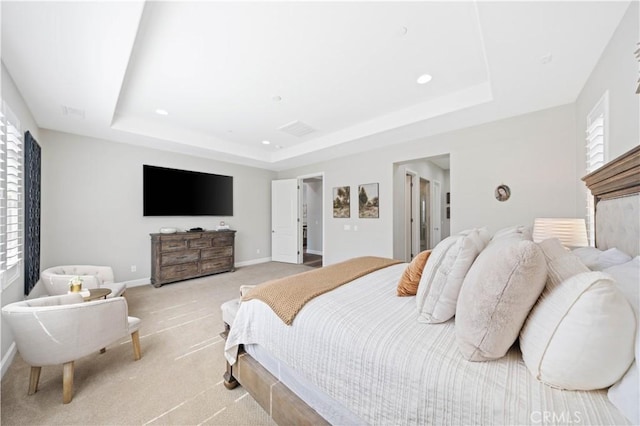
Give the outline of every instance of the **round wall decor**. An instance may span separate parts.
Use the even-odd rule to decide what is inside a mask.
[[[511,193],[510,188],[506,185],[502,184],[496,187],[494,194],[496,199],[501,202],[507,201],[510,197]]]

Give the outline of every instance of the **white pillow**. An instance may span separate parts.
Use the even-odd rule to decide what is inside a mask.
[[[532,228],[528,226],[518,225],[515,226],[507,227],[499,230],[494,233],[492,240],[498,240],[506,238],[514,238],[528,240],[532,240]]]
[[[538,301],[530,313],[520,334],[520,346],[526,366],[537,379],[554,387],[571,390],[588,390],[605,388],[619,380],[633,361],[634,355],[635,317],[632,308],[611,277],[603,272],[590,271],[570,252],[558,257],[554,255],[559,253],[557,240],[547,240],[539,244],[547,258],[548,281]]]
[[[640,255],[631,261],[624,264],[608,268],[604,271],[612,276],[616,280],[618,287],[623,292],[634,309],[637,321],[636,326],[635,361],[620,381],[614,384],[608,391],[608,399],[634,424],[640,424],[640,373],[638,369],[640,361],[640,303],[639,299],[640,281]]]
[[[455,331],[457,344],[464,358],[473,361],[483,361],[502,358],[517,339],[521,328],[537,298],[544,287],[547,273],[545,259],[537,244],[531,241],[508,237],[504,239],[493,240],[474,262],[465,279],[457,302]]]
[[[631,256],[621,251],[616,248],[612,248],[604,251],[598,249],[594,247],[581,247],[573,250],[572,253],[576,255],[590,270],[595,270],[600,271],[613,266],[626,263],[632,260]]]
[[[433,250],[424,268],[416,296],[418,312],[418,321],[422,323],[441,323],[450,319],[455,315],[458,296],[464,278],[471,265],[480,252],[484,249],[486,243],[481,236],[481,232],[475,230],[465,231],[466,235],[458,234],[447,238],[439,243]]]

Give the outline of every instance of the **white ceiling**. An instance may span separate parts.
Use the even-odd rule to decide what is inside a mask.
[[[40,127],[277,170],[293,167],[567,103],[575,100],[626,10],[630,1],[472,2],[212,2],[1,2],[2,59]],[[279,128],[298,121],[313,130],[303,136],[290,135]],[[415,81],[423,72],[434,76],[431,82],[421,86]],[[169,115],[157,115],[156,109],[165,109]]]

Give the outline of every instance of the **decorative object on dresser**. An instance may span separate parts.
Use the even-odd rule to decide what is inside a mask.
[[[235,231],[230,230],[222,231],[180,232],[172,234],[165,234],[159,233],[151,234],[151,282],[156,288],[164,284],[198,277],[217,273],[234,271],[234,250]]]

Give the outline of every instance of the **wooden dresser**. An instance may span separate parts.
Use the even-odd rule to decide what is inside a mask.
[[[156,288],[164,284],[198,277],[223,272],[234,271],[234,250],[235,231],[231,230],[219,231],[181,232],[170,234],[155,233],[151,234],[151,282]]]

